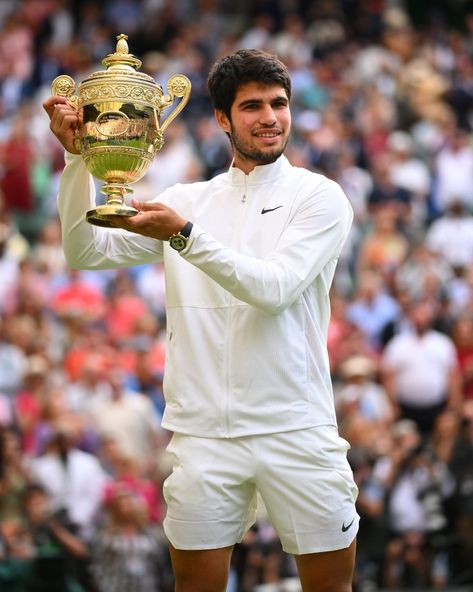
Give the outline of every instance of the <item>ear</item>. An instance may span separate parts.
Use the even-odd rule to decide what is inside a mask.
[[[227,116],[223,111],[215,109],[214,112],[215,118],[218,125],[224,132],[229,133],[231,130],[231,123]]]

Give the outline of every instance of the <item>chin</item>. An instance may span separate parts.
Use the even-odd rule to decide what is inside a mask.
[[[279,158],[283,153],[284,149],[278,149],[261,155],[261,161],[262,165],[264,163],[268,164],[273,162]]]

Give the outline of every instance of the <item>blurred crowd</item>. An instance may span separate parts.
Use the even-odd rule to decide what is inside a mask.
[[[350,443],[349,459],[359,488],[358,509],[361,516],[355,584],[357,591],[422,587],[436,589],[473,585],[473,172],[473,6],[471,2],[422,2],[394,0],[255,0],[251,2],[222,0],[2,0],[0,7],[0,475],[0,589],[15,592],[171,592],[173,578],[161,522],[164,511],[160,488],[169,471],[164,450],[170,436],[160,427],[166,327],[163,268],[158,264],[117,271],[85,272],[68,269],[64,260],[55,202],[64,157],[41,106],[55,75],[69,73],[78,83],[102,67],[101,59],[115,50],[116,34],[127,33],[130,50],[142,60],[142,70],[164,86],[172,74],[186,74],[193,84],[190,103],[166,131],[165,144],[143,179],[134,185],[135,196],[146,201],[174,183],[207,179],[230,166],[229,141],[215,125],[206,89],[206,74],[215,59],[242,47],[258,47],[277,54],[289,67],[293,82],[293,135],[286,154],[292,163],[332,177],[343,187],[354,209],[356,218],[331,291],[332,313],[328,342],[340,432]],[[295,578],[294,560],[283,553],[262,506],[258,521],[234,552],[229,592],[247,592]]]

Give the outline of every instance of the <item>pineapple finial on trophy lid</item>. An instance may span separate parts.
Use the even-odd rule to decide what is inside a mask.
[[[125,34],[121,34],[116,37],[117,41],[116,49],[115,53],[109,55],[102,60],[102,64],[106,66],[110,70],[124,69],[131,70],[136,70],[141,66],[142,62],[135,56],[129,53],[129,49],[127,41],[129,37]]]
[[[116,53],[123,54],[129,54],[129,50],[127,41],[128,37],[128,36],[124,34],[121,34],[117,36],[117,38]]]

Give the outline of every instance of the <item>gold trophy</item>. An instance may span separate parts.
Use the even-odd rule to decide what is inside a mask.
[[[136,70],[142,65],[140,60],[128,52],[127,36],[122,34],[117,37],[116,52],[103,59],[102,63],[108,69],[93,73],[78,86],[78,92],[75,96],[75,82],[70,76],[62,75],[54,79],[51,86],[52,94],[66,97],[71,105],[82,111],[82,122],[75,141],[88,169],[93,176],[105,183],[100,190],[106,195],[106,202],[87,212],[86,219],[89,223],[99,226],[111,227],[109,216],[134,216],[138,211],[125,203],[125,194],[134,192],[128,185],[140,180],[148,169],[156,153],[163,146],[165,129],[182,110],[189,100],[191,83],[185,75],[173,75],[168,82],[166,96],[161,86],[150,76]],[[180,100],[161,123],[161,117],[164,110],[173,105],[176,98]]]

